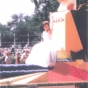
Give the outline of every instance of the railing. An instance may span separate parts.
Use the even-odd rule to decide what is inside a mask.
[[[2,37],[0,32],[0,47],[11,47],[13,44],[14,46],[18,46],[21,45],[22,47],[25,46],[27,43],[29,46],[32,46],[37,43],[41,41],[41,34],[29,35],[29,33],[27,35],[16,35],[15,34],[13,35],[13,40],[8,42],[3,42],[1,38]],[[23,39],[19,41],[19,36],[20,36],[20,39]],[[33,40],[31,38],[33,38]],[[21,38],[21,37],[23,37]],[[26,36],[26,37],[25,37]],[[34,38],[33,37],[34,37]],[[30,39],[31,39],[31,40]]]

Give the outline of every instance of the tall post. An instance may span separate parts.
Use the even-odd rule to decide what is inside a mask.
[[[16,41],[15,34],[14,32],[14,47],[16,45]]]
[[[1,32],[0,34],[0,47],[1,45]]]
[[[28,43],[27,43],[29,46],[29,32],[28,35]]]

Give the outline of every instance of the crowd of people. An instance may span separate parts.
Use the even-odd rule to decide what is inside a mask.
[[[25,61],[30,53],[32,48],[33,47],[28,47],[30,46],[23,48],[25,49],[19,48],[18,49],[12,46],[11,48],[0,48],[0,64],[21,64],[25,63]]]

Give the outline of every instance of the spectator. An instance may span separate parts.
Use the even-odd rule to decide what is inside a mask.
[[[2,57],[3,56],[1,47],[0,49],[0,57]]]
[[[25,63],[26,60],[29,55],[29,49],[25,49],[24,52],[21,57],[20,61],[21,63]]]
[[[15,49],[14,44],[11,49],[11,55],[14,54],[15,56]]]
[[[20,54],[21,53],[17,52],[14,59],[16,61],[13,63],[17,64],[20,64]]]
[[[10,52],[11,51],[7,50],[4,52],[5,60],[6,65],[7,64],[11,64],[10,57]]]

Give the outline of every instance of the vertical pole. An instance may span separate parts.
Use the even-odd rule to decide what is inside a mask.
[[[28,34],[28,46],[29,44],[29,32]]]
[[[15,32],[14,34],[14,47],[16,43],[15,36]]]
[[[0,34],[0,47],[1,45],[1,32]]]

